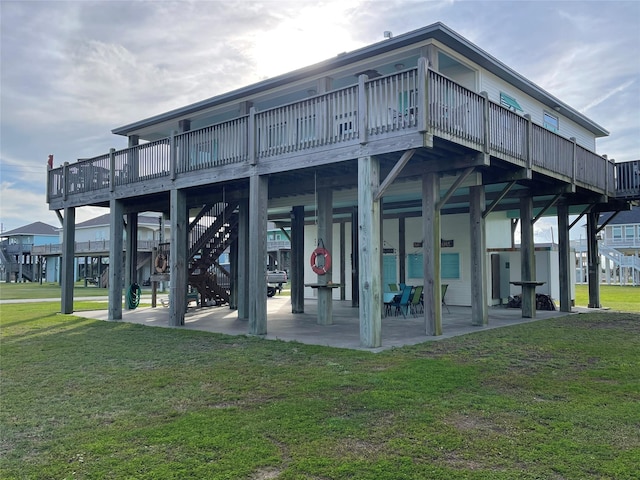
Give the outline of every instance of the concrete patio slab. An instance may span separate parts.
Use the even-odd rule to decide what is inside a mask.
[[[426,336],[424,318],[411,316],[390,316],[382,319],[382,346],[377,348],[361,347],[360,340],[358,309],[351,306],[351,301],[333,301],[333,325],[317,325],[316,299],[305,299],[305,313],[292,315],[290,297],[276,296],[267,299],[267,334],[262,337],[268,340],[294,341],[300,343],[377,352],[392,348],[438,340],[485,330],[567,315],[564,311],[538,311],[535,319],[522,318],[520,310],[501,307],[490,307],[488,326],[471,326],[471,307],[449,306],[450,312],[443,311],[443,336]],[[171,327],[206,331],[230,335],[248,335],[248,321],[238,319],[236,310],[232,310],[227,306],[190,308],[185,317],[185,325],[180,327]],[[156,308],[145,307],[134,310],[124,310],[122,321],[137,324],[160,327],[169,327],[169,309],[160,306]],[[104,310],[79,312],[75,315],[102,320],[108,320],[108,312]]]

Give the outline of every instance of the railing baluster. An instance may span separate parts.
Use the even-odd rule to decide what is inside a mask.
[[[67,168],[50,169],[47,182],[49,199],[106,189],[113,191],[119,186],[167,176],[173,179],[184,172],[192,172],[245,161],[255,164],[258,159],[307,150],[343,142],[372,142],[375,137],[409,129],[416,128],[506,159],[518,165],[550,170],[584,186],[593,186],[610,195],[614,188],[638,191],[638,175],[540,126],[529,122],[520,115],[488,100],[487,95],[477,94],[429,69],[421,59],[418,67],[373,79],[359,80],[358,84],[257,113],[253,107],[249,115],[193,131],[181,133],[159,141],[136,146],[72,164]]]

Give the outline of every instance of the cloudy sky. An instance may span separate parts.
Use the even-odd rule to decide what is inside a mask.
[[[397,35],[440,21],[610,131],[610,137],[599,140],[597,151],[619,161],[640,159],[640,1],[413,1],[409,0],[269,1],[58,1],[0,0],[0,128],[0,220],[4,232],[38,220],[58,227],[58,221],[45,202],[46,156],[54,153],[56,165],[126,147],[126,139],[109,133],[113,128],[188,104],[382,40],[387,29]],[[538,221],[536,240],[550,241],[552,222]],[[83,221],[101,212],[79,209],[76,221]]]

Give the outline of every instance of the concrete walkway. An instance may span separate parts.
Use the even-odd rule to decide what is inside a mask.
[[[360,346],[358,308],[351,307],[351,302],[333,301],[333,324],[327,326],[317,325],[316,299],[305,299],[305,314],[291,314],[290,296],[276,296],[267,299],[267,334],[262,337],[269,340],[297,341],[301,343],[362,350],[377,352],[387,349],[443,339],[485,330],[567,315],[567,313],[556,311],[538,311],[536,319],[522,319],[520,310],[495,307],[489,308],[489,325],[482,327],[471,326],[471,308],[450,306],[450,313],[443,311],[443,335],[437,337],[425,335],[424,317],[403,316],[390,316],[382,319],[382,348],[368,348]],[[213,307],[190,308],[185,317],[185,325],[177,328],[199,330],[230,335],[248,335],[248,321],[237,319],[237,311],[231,310],[227,306]],[[169,319],[169,309],[159,306],[157,308],[145,307],[134,310],[123,310],[123,321],[150,326],[168,327]],[[108,311],[77,312],[79,316],[108,321]]]

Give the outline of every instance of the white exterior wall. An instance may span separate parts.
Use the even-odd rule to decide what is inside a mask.
[[[75,234],[75,242],[109,241],[109,227],[108,225],[83,228],[77,228]],[[150,228],[139,224],[138,229],[138,240],[147,241],[157,240],[158,234],[158,229]],[[169,229],[165,229],[165,241],[168,241],[170,233]],[[62,232],[60,230],[59,243],[62,243]]]
[[[535,249],[536,279],[538,281],[547,282],[543,285],[536,288],[536,293],[546,294],[551,296],[557,308],[559,308],[560,288],[559,255],[559,251],[550,249],[541,250]],[[521,268],[520,251],[499,252],[501,256],[506,255],[510,263],[510,281],[517,281],[521,280]],[[575,268],[570,268],[568,273],[570,276],[571,299],[575,300]],[[510,285],[510,296],[521,294],[521,287]]]
[[[539,125],[543,125],[543,115],[545,111],[552,115],[559,118],[559,129],[556,133],[565,138],[575,137],[577,144],[595,152],[596,148],[596,141],[595,137],[592,133],[538,101],[527,95],[493,74],[487,71],[481,71],[480,76],[480,91],[486,91],[490,100],[496,103],[500,104],[500,92],[507,94],[517,100],[518,104],[523,108],[524,112],[516,112],[521,115],[527,114],[531,115],[532,121]]]
[[[340,283],[340,273],[342,266],[340,260],[340,254],[341,248],[344,248],[346,266],[345,279],[346,299],[350,300],[352,286],[350,257],[351,253],[351,223],[345,223],[345,245],[341,247],[340,240],[340,226],[337,222],[333,224],[332,247],[330,250],[331,260],[331,277],[326,280],[336,283]],[[317,241],[317,229],[315,225],[306,225],[304,228],[304,283],[318,283],[318,276],[312,271],[310,263],[310,258],[313,251],[318,246]],[[317,290],[310,287],[304,287],[304,298],[317,298]],[[332,289],[332,298],[336,300],[340,300],[340,289]]]
[[[454,240],[454,247],[441,249],[442,253],[458,253],[460,260],[460,279],[443,279],[449,285],[446,298],[449,305],[471,306],[470,259],[469,214],[458,214],[441,216],[441,239]],[[504,212],[496,212],[489,215],[486,220],[487,249],[505,248],[505,251],[486,253],[486,277],[487,299],[491,305],[491,268],[490,257],[491,253],[498,253],[510,262],[509,281],[520,280],[520,251],[506,250],[511,248],[511,237],[510,220]],[[538,293],[550,294],[557,304],[559,297],[559,260],[557,251],[536,250],[535,255],[537,280],[547,282],[537,289]],[[351,223],[345,223],[345,246],[340,246],[340,225],[336,222],[333,226],[333,244],[330,252],[332,259],[332,283],[340,283],[340,249],[344,247],[346,266],[345,277],[346,299],[351,301]],[[305,229],[304,256],[304,283],[317,283],[317,277],[310,268],[309,259],[317,244],[316,225],[306,225]],[[421,248],[414,247],[414,242],[422,242],[422,217],[405,219],[406,254],[422,253]],[[398,250],[399,248],[398,219],[384,220],[382,235],[383,239],[383,248],[394,248],[396,252],[396,278],[399,278]],[[423,277],[409,277],[408,258],[405,270],[407,274],[406,283],[414,286],[423,284]],[[304,298],[317,298],[317,290],[305,286]],[[575,272],[571,271],[572,298],[575,298],[574,283]],[[509,286],[511,295],[520,293],[520,287]],[[333,299],[338,300],[340,296],[340,290],[336,288],[333,292]],[[388,286],[384,282],[383,291]]]
[[[596,151],[596,138],[591,132],[526,94],[510,84],[466,58],[438,42],[433,42],[440,50],[478,73],[476,83],[478,92],[486,91],[490,100],[496,103],[500,104],[500,91],[516,99],[524,111],[518,113],[522,115],[530,113],[533,123],[543,126],[543,115],[545,111],[559,118],[559,129],[558,134],[568,139],[575,136],[577,144],[594,152]],[[468,74],[453,79],[467,88],[473,89],[473,83]]]

